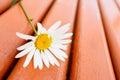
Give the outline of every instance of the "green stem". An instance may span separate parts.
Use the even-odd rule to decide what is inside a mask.
[[[11,7],[15,5],[17,1],[18,0],[13,0],[11,4]]]
[[[34,31],[37,36],[38,34],[33,24],[31,19],[24,8],[21,2],[19,2],[19,4],[23,11],[29,23]]]

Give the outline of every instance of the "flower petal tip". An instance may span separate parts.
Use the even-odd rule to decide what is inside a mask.
[[[66,26],[70,27],[71,25],[71,23],[67,23]]]
[[[59,66],[57,67],[60,67],[60,64],[59,63],[55,65]]]
[[[16,32],[16,35],[19,36],[21,34],[18,32]]]
[[[16,31],[16,35],[20,38],[23,37],[24,34],[17,32]]]
[[[16,54],[15,58],[19,58]]]
[[[20,51],[21,50],[18,46],[17,50]]]
[[[67,59],[68,57],[69,56],[64,57]]]
[[[34,66],[34,69],[37,69],[37,66]]]
[[[73,33],[71,33],[71,36],[73,36]]]
[[[45,66],[48,68],[51,66],[47,65]]]
[[[52,64],[53,67],[55,64]]]
[[[43,25],[41,23],[37,23],[37,26],[41,27]]]
[[[73,40],[69,40],[69,43],[73,42],[71,41]]]
[[[18,54],[14,57],[16,58],[20,58],[21,57],[20,54]]]
[[[26,68],[28,66],[24,64],[23,63],[23,68]]]
[[[58,20],[57,23],[61,24],[61,20]]]
[[[38,68],[41,70],[44,68],[40,67]]]

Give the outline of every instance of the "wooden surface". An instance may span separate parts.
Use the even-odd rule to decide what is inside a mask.
[[[110,53],[113,64],[117,79],[120,80],[120,12],[117,6],[113,0],[99,0],[100,10],[101,8],[101,13],[103,17],[104,26],[106,34],[106,39],[107,37],[109,47],[111,54]],[[106,4],[107,1],[107,6]],[[110,11],[113,10],[115,11]]]
[[[25,8],[30,16],[33,20],[33,25],[34,23],[35,27],[37,22],[42,22],[42,23],[47,29],[54,23],[59,20],[61,20],[63,25],[69,22],[71,23],[71,27],[70,30],[74,33],[73,37],[70,37],[74,40],[73,41],[65,52],[69,57],[65,62],[59,61],[60,63],[60,67],[50,65],[50,68],[46,68],[46,66],[41,70],[33,68],[33,62],[31,61],[27,68],[23,68],[23,63],[26,57],[26,56],[23,57],[19,59],[15,59],[15,55],[19,52],[15,49],[19,46],[25,43],[25,41],[17,37],[15,33],[19,32],[27,34],[34,34],[23,12],[18,4],[14,4],[16,5],[12,7],[10,7],[12,0],[1,0],[0,3],[0,58],[0,80],[6,80],[4,79],[11,80],[57,80],[120,80],[120,25],[120,0],[68,0],[70,1],[64,0],[22,0],[22,2]]]
[[[12,0],[3,0],[5,1],[1,0],[0,1],[0,15],[2,13],[9,8],[12,2]]]
[[[93,1],[87,0],[81,0],[79,3],[79,7],[78,11],[77,22],[75,33],[74,45],[73,47],[72,54],[73,54],[72,58],[71,71],[70,76],[70,80],[115,80],[115,76],[113,70],[111,61],[110,56],[107,45],[105,38],[103,27],[100,15],[100,13],[97,2],[96,0],[91,0]]]
[[[117,6],[119,9],[120,11],[120,0],[115,0],[115,2]]]

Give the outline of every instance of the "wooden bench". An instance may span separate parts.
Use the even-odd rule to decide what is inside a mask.
[[[120,11],[119,0],[91,0],[93,1],[87,0],[68,0],[70,1],[64,0],[34,0],[36,1],[30,0],[22,0],[22,3],[30,16],[33,20],[33,25],[34,23],[35,27],[37,22],[41,22],[47,29],[54,23],[59,20],[63,21],[62,22],[62,25],[67,23],[71,23],[70,32],[73,32],[74,35],[71,37],[72,41],[71,45],[70,43],[65,53],[70,57],[64,62],[58,60],[60,63],[60,67],[54,66],[51,65],[48,69],[45,65],[42,70],[38,69],[34,69],[32,60],[30,63],[26,68],[23,68],[23,64],[25,60],[26,56],[23,57],[19,59],[15,59],[15,55],[19,52],[15,49],[19,46],[25,43],[26,41],[21,39],[17,37],[15,33],[18,32],[33,35],[33,31],[28,22],[19,4],[14,5],[13,7],[9,8],[11,2],[7,2],[9,0],[4,0],[7,1],[3,4],[4,1],[0,1],[0,56],[0,80],[6,80],[4,79],[11,80],[120,80],[120,27]]]

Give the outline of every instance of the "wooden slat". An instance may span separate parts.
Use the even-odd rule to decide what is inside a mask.
[[[5,73],[11,68],[13,61],[14,63],[15,58],[14,58],[17,52],[16,48],[25,42],[25,41],[21,39],[16,36],[16,32],[21,32],[27,34],[31,34],[33,31],[29,25],[29,24],[22,10],[18,4],[17,4],[5,13],[0,16],[0,29],[1,27],[0,32],[0,57],[1,55],[0,62],[0,80],[4,77]],[[33,23],[36,24],[36,22],[40,21],[45,13],[49,7],[53,0],[35,0],[37,1],[31,0],[23,0],[22,2],[28,13],[33,20]]]
[[[116,74],[118,80],[120,80],[120,13],[118,8],[117,7],[117,6],[113,0],[99,0],[99,4],[100,4],[101,11],[103,18],[103,19],[105,26],[105,30],[108,41],[109,46],[111,54],[111,56],[114,67]]]
[[[70,80],[115,80],[115,77],[112,66],[110,56],[109,54],[107,45],[104,32],[103,27],[101,20],[100,14],[97,2],[97,0],[81,0],[79,3],[79,8],[78,12],[77,21],[74,43],[72,54],[73,54],[72,59],[71,69],[70,74]]]
[[[0,14],[9,8],[11,3],[12,3],[13,0],[3,0],[5,1],[1,0],[0,1]]]
[[[120,10],[120,0],[115,0],[116,4]]]
[[[68,59],[67,58],[65,62],[59,61],[60,63],[60,67],[54,66],[51,65],[50,68],[46,68],[45,64],[42,70],[37,69],[39,68],[35,69],[34,69],[32,60],[29,65],[25,68],[23,68],[23,64],[25,60],[26,57],[22,57],[24,58],[21,58],[13,70],[11,74],[8,78],[8,80],[66,80],[66,76],[68,63]],[[71,31],[73,30],[74,22],[75,15],[77,3],[77,0],[68,0],[70,1],[64,0],[56,0],[56,1],[50,10],[50,11],[47,15],[43,21],[42,25],[43,23],[43,27],[44,26],[48,29],[53,23],[59,20],[63,21],[62,22],[62,25],[70,22],[71,24],[70,32]],[[65,52],[69,57],[70,51],[70,43],[68,48]]]

